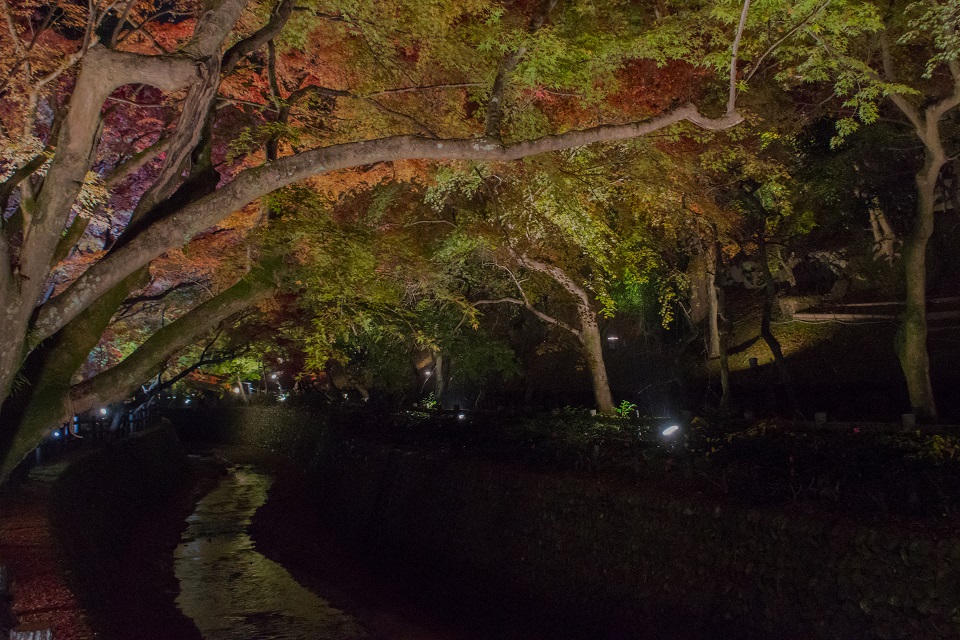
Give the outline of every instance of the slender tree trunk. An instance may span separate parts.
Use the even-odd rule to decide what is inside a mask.
[[[897,350],[907,386],[912,409],[920,421],[935,422],[938,416],[930,376],[927,342],[926,295],[926,253],[928,242],[934,230],[934,211],[937,180],[943,163],[928,154],[925,165],[917,175],[918,197],[917,215],[911,232],[904,244],[903,256],[906,291],[905,309],[897,336]]]
[[[769,268],[767,249],[765,240],[761,237],[759,243],[759,260],[764,282],[765,297],[761,321],[760,333],[772,353],[780,381],[784,386],[787,393],[790,413],[794,413],[796,409],[796,400],[789,369],[784,358],[781,346],[771,329],[772,314],[776,299],[776,284]]]
[[[445,376],[446,372],[445,361],[442,352],[437,352],[434,357],[435,361],[434,371],[435,393],[435,397],[439,407],[442,409],[444,405],[443,398],[446,391],[446,380]]]
[[[896,235],[880,205],[878,197],[873,197],[870,202],[869,212],[871,227],[874,239],[874,259],[886,261],[888,264],[892,264],[895,258]]]
[[[717,254],[719,250],[714,244],[709,253],[710,266],[707,272],[707,290],[708,312],[707,318],[708,326],[708,359],[714,359],[720,357],[721,350],[720,341],[718,291],[716,272],[718,261]]]
[[[714,283],[717,296],[718,334],[719,357],[720,363],[720,375],[722,392],[720,406],[723,411],[731,408],[732,398],[732,392],[730,380],[729,359],[729,341],[732,330],[732,322],[727,314],[726,301],[726,292],[721,278],[724,271],[722,256],[718,239],[715,244],[715,258]]]

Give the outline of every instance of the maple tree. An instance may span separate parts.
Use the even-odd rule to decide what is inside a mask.
[[[382,179],[384,162],[402,168],[402,160],[502,162],[599,143],[634,139],[682,125],[707,130],[725,130],[743,121],[735,103],[744,81],[785,52],[797,57],[814,42],[842,43],[865,30],[864,9],[854,3],[771,3],[730,2],[643,6],[613,1],[599,10],[589,2],[545,0],[504,5],[486,0],[370,3],[350,0],[165,2],[126,0],[79,5],[4,1],[2,120],[6,148],[2,197],[5,242],[0,243],[0,296],[5,341],[0,347],[0,396],[6,397],[2,475],[71,407],[125,397],[133,381],[242,307],[270,294],[296,256],[270,254],[253,238],[230,249],[245,257],[216,288],[221,293],[166,326],[161,339],[149,338],[116,366],[137,374],[101,372],[103,386],[73,379],[125,300],[136,290],[175,284],[157,276],[157,260],[239,212],[246,216],[235,237],[270,221],[269,202],[250,206],[270,192],[305,180],[329,197]],[[661,65],[683,58],[698,67],[686,96],[708,104],[709,117],[687,101],[633,100],[630,85],[645,60]],[[93,236],[103,240],[99,251],[76,255]],[[741,57],[751,64],[743,75]]]
[[[613,316],[617,309],[616,296],[643,287],[664,271],[664,259],[678,234],[685,235],[686,201],[693,203],[695,188],[691,176],[653,145],[641,141],[572,151],[510,165],[464,165],[441,172],[426,198],[438,212],[446,212],[454,229],[447,252],[476,253],[476,259],[490,274],[470,284],[473,290],[486,292],[485,300],[472,295],[473,305],[511,304],[522,308],[573,340],[592,382],[597,408],[601,413],[613,414],[614,405],[604,359],[600,320]],[[670,323],[678,282],[661,277],[657,288],[665,323]],[[544,307],[543,300],[553,300],[554,311]]]

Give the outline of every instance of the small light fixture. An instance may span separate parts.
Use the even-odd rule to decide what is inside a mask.
[[[278,374],[274,373],[270,375],[271,379],[275,380],[277,379],[277,375]]]
[[[428,370],[426,370],[425,373],[426,376],[429,377],[432,375],[432,371]]]
[[[184,404],[188,404],[187,405],[191,403],[191,399],[190,398],[186,398],[188,399],[185,399]]]
[[[106,408],[101,408],[100,410],[100,414],[105,416],[108,412]]]
[[[52,435],[56,438],[59,438],[60,436],[61,435],[59,430],[55,430]]]
[[[233,389],[233,393],[238,394],[240,393],[240,389],[236,387],[234,388]]]
[[[665,428],[661,433],[662,436],[669,437],[680,431],[680,427],[677,425],[672,425]]]
[[[466,414],[464,413],[459,413],[458,415],[458,419],[463,420],[466,418]]]

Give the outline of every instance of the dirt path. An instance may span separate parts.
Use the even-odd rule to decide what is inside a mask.
[[[13,489],[5,489],[0,495],[0,564],[8,565],[13,579],[12,598],[6,613],[11,614],[19,624],[34,624],[52,627],[56,640],[91,640],[95,637],[88,620],[78,600],[69,586],[59,564],[55,536],[48,517],[49,501],[53,483],[65,467],[65,463],[36,468],[26,480]],[[6,638],[5,628],[11,621],[0,612],[0,630]]]

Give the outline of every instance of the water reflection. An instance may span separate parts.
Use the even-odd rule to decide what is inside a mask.
[[[177,602],[183,612],[192,619],[207,640],[357,640],[368,637],[364,630],[352,617],[337,609],[296,582],[284,568],[255,551],[253,542],[246,532],[254,513],[265,501],[273,478],[250,466],[233,467],[220,484],[199,502],[195,511],[187,520],[189,524],[175,553],[175,572],[181,586]]]

